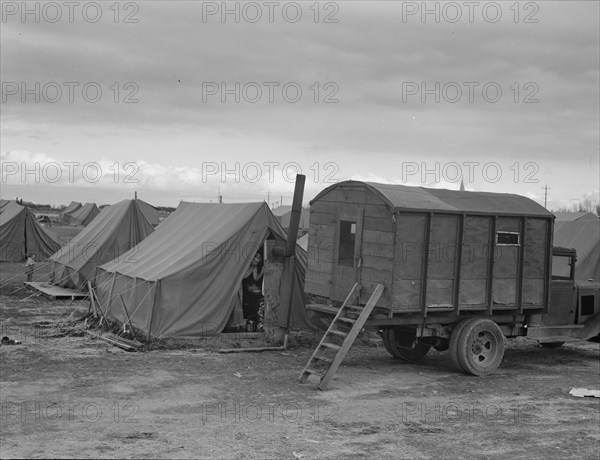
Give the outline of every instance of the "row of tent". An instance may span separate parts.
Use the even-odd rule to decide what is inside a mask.
[[[70,225],[79,225],[86,226],[93,221],[100,212],[99,209],[95,203],[83,203],[73,201],[61,212],[59,220],[64,223]],[[155,227],[159,224],[159,212],[156,208],[141,200],[136,200],[141,211],[150,224]]]
[[[60,215],[60,219],[63,223],[71,225],[81,225],[86,226],[94,220],[94,219],[100,212],[95,203],[86,203],[83,205],[78,202],[71,202],[62,212]]]
[[[102,310],[108,319],[126,322],[128,316],[136,327],[151,337],[166,337],[185,338],[216,334],[224,329],[236,303],[242,279],[256,252],[269,238],[283,243],[288,235],[265,203],[225,204],[180,203],[179,207],[156,230],[147,220],[141,200],[125,200],[105,208],[92,222],[66,245],[56,251],[36,252],[38,259],[49,257],[51,283],[79,290],[87,290],[87,281],[93,281]],[[291,316],[288,323],[293,327],[303,329],[315,329],[305,311],[304,280],[307,258],[306,252],[297,246]],[[277,322],[282,327],[288,324],[287,310],[283,308]],[[31,216],[31,224],[43,234],[44,231]],[[292,270],[287,261],[284,270]]]

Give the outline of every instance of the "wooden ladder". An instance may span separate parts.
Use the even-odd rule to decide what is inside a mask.
[[[364,307],[350,304],[356,293],[360,288],[356,282],[312,355],[299,378],[300,382],[305,383],[311,374],[318,375],[320,379],[319,389],[324,391],[358,335],[383,292],[384,288],[382,284],[378,284]]]

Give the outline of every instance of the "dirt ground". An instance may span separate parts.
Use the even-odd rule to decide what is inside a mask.
[[[479,378],[458,373],[451,365],[446,352],[431,351],[421,364],[405,364],[389,356],[380,340],[366,336],[353,346],[327,391],[319,391],[314,380],[302,385],[296,380],[313,350],[309,344],[319,338],[295,335],[288,350],[257,353],[220,354],[205,340],[153,351],[129,353],[83,334],[65,335],[67,321],[87,311],[87,302],[47,301],[22,289],[22,264],[1,263],[0,268],[0,305],[1,335],[22,341],[22,345],[0,345],[1,373],[0,454],[2,458],[26,457],[101,458],[210,458],[226,459],[401,458],[557,458],[597,459],[600,448],[600,399],[569,396],[572,387],[599,389],[599,344],[588,342],[549,350],[527,340],[508,340],[504,363],[493,377]]]

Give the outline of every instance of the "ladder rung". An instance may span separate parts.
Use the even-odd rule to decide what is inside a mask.
[[[338,317],[337,320],[347,322],[353,324],[357,321],[354,319],[343,317]]]
[[[303,374],[311,374],[321,376],[324,374],[322,372],[314,369],[313,369],[308,368],[303,371]]]
[[[334,329],[327,332],[334,334],[345,337],[348,335],[348,332],[341,331],[336,329]]]
[[[384,290],[384,286],[380,283],[375,288],[364,308],[358,305],[348,305],[356,290],[361,288],[359,284],[355,283],[334,320],[330,325],[318,346],[314,351],[307,365],[299,378],[300,382],[305,383],[311,373],[320,376],[320,383],[318,388],[322,390],[326,388],[348,351],[354,341],[366,322],[369,315],[373,310]],[[327,369],[320,371],[307,367],[314,364],[316,360],[328,363]],[[339,345],[326,341],[330,339],[326,334],[332,334],[343,338],[343,344]],[[323,348],[335,350],[335,356],[328,358]],[[345,326],[340,330],[341,323]],[[349,329],[349,331],[344,331],[344,329]],[[340,310],[347,309],[343,312]],[[351,316],[356,318],[347,317]]]

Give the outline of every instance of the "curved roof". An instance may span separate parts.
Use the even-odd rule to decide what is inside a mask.
[[[487,192],[460,191],[408,186],[404,185],[354,181],[344,181],[333,185],[320,192],[311,202],[311,204],[318,200],[331,191],[338,188],[360,188],[365,187],[392,209],[403,211],[431,211],[496,215],[507,215],[553,217],[553,214],[537,203],[530,199],[516,194],[506,194]]]

